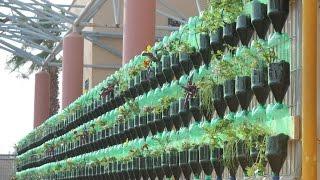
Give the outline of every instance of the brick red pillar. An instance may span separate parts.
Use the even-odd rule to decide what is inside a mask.
[[[50,109],[50,77],[49,73],[44,71],[41,71],[35,74],[35,87],[34,106],[34,128],[38,127],[40,125],[49,117]]]
[[[124,0],[124,20],[123,33],[124,31],[123,38],[123,64],[127,63],[128,61],[136,55],[141,53],[148,45],[153,45],[155,40],[155,20],[156,4],[156,0]]]
[[[66,36],[63,41],[63,52],[62,71],[63,75],[62,84],[62,108],[67,106],[80,96],[82,95],[83,73],[83,62],[84,38],[78,32],[73,32]]]

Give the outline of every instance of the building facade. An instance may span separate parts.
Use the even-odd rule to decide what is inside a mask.
[[[16,170],[15,163],[15,157],[14,155],[6,154],[0,154],[0,180],[8,180],[12,179],[12,178],[15,174]]]

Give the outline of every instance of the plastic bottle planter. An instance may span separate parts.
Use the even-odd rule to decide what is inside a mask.
[[[159,180],[163,180],[163,179],[165,175],[164,171],[163,171],[161,163],[162,163],[162,161],[161,156],[156,156],[158,157],[154,157],[153,160],[153,164],[154,170],[156,174],[156,176],[157,176]]]
[[[179,57],[178,54],[170,54],[171,68],[174,73],[174,77],[175,75],[176,79],[178,79],[182,76],[183,72],[182,66],[181,65],[179,61]]]
[[[148,71],[146,70],[144,70],[140,72],[140,74],[141,84],[145,93],[146,93],[151,89],[150,80],[149,82]]]
[[[193,65],[189,54],[185,52],[179,52],[179,61],[181,65],[181,66],[186,74],[189,74],[193,67]]]
[[[131,119],[127,120],[124,122],[124,134],[126,138],[127,136],[128,140],[133,140],[133,139],[130,132],[130,124],[129,123],[131,122],[128,122],[133,120]]]
[[[235,93],[235,80],[226,80],[224,84],[224,98],[226,103],[229,108],[230,111],[234,113],[237,111],[239,104],[238,100]]]
[[[192,113],[193,116],[196,122],[197,120],[197,122],[201,121],[202,117],[202,114],[200,106],[200,99],[197,95],[196,97],[193,97],[189,99],[189,108]]]
[[[162,62],[162,71],[165,77],[167,82],[169,83],[173,80],[174,74],[171,68],[170,56],[168,55],[163,55],[161,60]]]
[[[267,99],[269,95],[270,89],[268,85],[268,72],[267,67],[262,67],[264,68],[255,69],[253,70],[252,77],[252,87],[251,87],[256,98],[260,105],[265,105]]]
[[[225,43],[233,47],[237,46],[237,45],[239,41],[239,37],[236,31],[236,23],[234,22],[235,23],[227,24],[225,25],[223,29],[223,39]]]
[[[225,113],[226,107],[227,107],[226,103],[224,99],[224,94],[223,85],[217,85],[213,91],[214,91],[213,94],[213,104],[218,116],[221,118],[223,118]]]
[[[201,165],[199,159],[199,151],[198,147],[196,147],[189,150],[189,164],[195,177],[199,177],[202,171]]]
[[[166,79],[163,73],[162,68],[162,62],[160,61],[159,60],[156,64],[156,77],[159,84],[161,87],[166,81]]]
[[[164,121],[166,129],[169,131],[170,131],[172,130],[174,125],[172,119],[170,117],[170,107],[168,108],[163,110],[162,113],[162,120]]]
[[[211,176],[213,170],[213,166],[211,162],[211,150],[209,145],[201,145],[199,148],[199,161],[201,165],[201,167],[203,170],[205,175],[210,176]]]
[[[117,172],[118,168],[117,162],[113,162],[112,165],[112,169],[110,170],[112,170],[110,174],[112,178],[113,179],[117,179],[121,178],[119,177]]]
[[[201,35],[200,33],[199,47],[199,51],[201,55],[202,59],[204,63],[204,64],[208,66],[211,60],[211,55],[210,42],[210,38],[208,34],[206,34],[202,33]]]
[[[104,130],[99,131],[101,132],[97,132],[97,138],[95,142],[97,145],[99,150],[100,149],[105,148],[107,144],[104,144],[105,135]]]
[[[253,26],[252,26],[250,17],[246,15],[241,15],[237,17],[236,30],[238,34],[240,40],[242,44],[243,45],[247,47],[252,37],[253,33]]]
[[[155,180],[157,176],[156,172],[154,168],[154,164],[153,159],[152,157],[146,157],[146,164],[148,175],[151,180]]]
[[[123,178],[125,179],[129,179],[130,175],[129,177],[128,168],[127,162],[123,162],[122,164],[121,162],[121,173]]]
[[[150,131],[150,130],[147,124],[147,116],[145,115],[140,115],[139,120],[139,130],[140,132],[143,136],[144,137],[146,138],[148,135]]]
[[[119,126],[118,128],[119,124],[115,124],[114,126],[113,135],[115,140],[114,145],[119,144],[121,143],[119,131]]]
[[[116,104],[116,106],[119,107],[125,103],[125,99],[121,94],[120,90],[118,86],[115,86],[115,99],[114,97]]]
[[[129,80],[129,90],[132,98],[134,98],[138,96],[138,93],[135,87],[135,78],[133,78]]]
[[[165,123],[162,119],[162,113],[155,113],[154,116],[154,120],[157,131],[161,133],[162,132],[164,131],[165,127]]]
[[[135,87],[139,95],[142,95],[144,92],[143,85],[142,87],[141,82],[140,75],[136,75],[135,78]]]
[[[268,3],[268,17],[269,17],[274,28],[276,32],[281,33],[289,13],[289,0],[269,0]]]
[[[109,141],[110,145],[109,146],[115,145],[117,140],[115,136],[115,132],[114,127],[112,127],[109,129],[109,133],[110,137],[109,135]]]
[[[166,177],[167,178],[173,177],[172,176],[173,174],[172,173],[170,165],[170,153],[163,153],[161,157],[161,166]]]
[[[179,101],[179,114],[180,116],[184,127],[188,127],[192,118],[192,114],[189,110],[189,102],[187,102],[186,103],[185,98],[180,98]]]
[[[189,155],[188,150],[181,150],[183,151],[179,152],[179,165],[186,180],[189,180],[192,172],[192,170],[189,164]]]
[[[147,113],[147,123],[148,127],[153,135],[155,135],[157,133],[157,129],[154,119],[154,113]]]
[[[152,89],[156,89],[159,85],[156,75],[156,67],[150,67],[149,74],[150,85]]]
[[[223,43],[224,45],[223,36],[223,28],[220,28],[215,31],[217,32],[212,32],[210,35],[210,44],[211,48],[215,54],[218,50],[223,51],[225,47],[224,47]]]
[[[108,168],[107,172],[108,170],[108,175],[107,175],[110,179],[114,179],[113,174],[113,163],[112,162],[108,164]]]
[[[237,77],[236,80],[236,95],[238,99],[240,105],[242,109],[243,110],[247,110],[249,106],[253,96],[253,92],[251,88],[251,78],[248,76],[243,76],[241,77]]]
[[[199,69],[199,66],[200,68],[202,62],[201,55],[199,52],[195,52],[195,53],[190,54],[190,57],[192,62],[195,69]]]
[[[181,175],[182,170],[181,169],[179,165],[179,153],[176,151],[171,151],[169,156],[170,158],[170,164],[169,164],[172,174],[173,175],[175,179],[179,179]]]
[[[282,167],[284,163],[287,156],[287,147],[289,138],[288,136],[283,134],[280,134],[276,136],[272,136],[267,139],[267,144],[266,153],[267,159],[274,174],[273,180],[274,179],[275,180],[279,179],[279,174]]]
[[[140,161],[140,157],[133,157],[133,169],[134,175],[136,179],[141,179],[141,175],[139,167]]]
[[[176,130],[179,130],[182,124],[182,121],[180,116],[179,115],[179,101],[174,101],[176,102],[172,102],[170,106],[170,118],[174,125]]]
[[[128,123],[130,135],[131,136],[131,140],[133,140],[137,138],[138,136],[138,132],[137,134],[136,128],[138,125],[138,123],[136,127],[135,120],[137,118],[132,118],[130,119],[129,119]]]
[[[265,39],[265,37],[266,35],[270,25],[270,21],[267,15],[267,5],[266,5],[262,3],[257,0],[254,0],[252,3],[252,9],[251,18],[251,22],[257,34],[260,39]]]
[[[282,103],[282,102],[290,84],[290,65],[289,63],[284,61],[279,61],[281,62],[271,63],[269,66],[269,86],[275,98],[275,99],[278,103]]]
[[[143,137],[142,131],[140,131],[140,120],[139,115],[137,115],[134,117],[135,127],[136,128],[134,128],[136,132],[138,137],[140,138],[144,138]]]
[[[148,179],[149,175],[148,177],[148,173],[146,163],[146,158],[144,157],[140,157],[138,158],[139,160],[139,173],[141,177],[141,178],[146,179]]]
[[[129,177],[131,179],[135,179],[135,177],[133,165],[133,159],[131,160],[129,160],[127,164]]]
[[[250,152],[250,151],[247,147],[244,141],[239,141],[237,144],[237,159],[245,175],[247,175],[247,172],[246,168],[250,166],[250,158],[249,160],[250,154],[249,156]]]
[[[120,139],[120,143],[124,143],[126,141],[127,137],[125,133],[125,121],[121,122],[119,122],[118,129]]]
[[[116,103],[114,99],[114,91],[110,91],[107,96],[107,103],[109,108],[107,109],[115,109],[116,107]],[[88,117],[85,117],[86,120]]]
[[[100,97],[99,99],[95,101],[96,105],[96,109],[97,113],[98,113],[96,117],[98,117],[107,112],[105,110],[104,112],[103,105],[103,101]],[[74,118],[73,123],[75,119],[76,121],[76,118]],[[124,95],[121,96],[126,97]]]
[[[211,162],[215,171],[217,176],[217,180],[222,180],[222,175],[224,171],[223,156],[223,149],[221,148],[214,148],[211,152]]]
[[[130,89],[127,89],[123,91],[122,90],[120,94],[124,97],[122,98],[128,98],[126,99],[130,98],[134,98],[131,94],[129,90]],[[130,83],[130,82],[129,81],[129,83]]]
[[[124,179],[122,171],[122,163],[118,161],[117,163],[117,167],[116,172],[118,178],[120,179]]]

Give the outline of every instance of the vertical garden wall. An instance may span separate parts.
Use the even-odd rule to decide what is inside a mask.
[[[197,179],[201,178],[212,179],[273,176],[273,179],[279,179],[281,170],[286,175],[296,172],[297,164],[295,155],[298,145],[292,141],[295,125],[292,116],[299,115],[300,89],[299,11],[299,3],[287,0],[265,0],[257,1],[221,0],[210,2],[210,7],[198,17],[191,17],[187,24],[181,26],[179,31],[173,32],[138,55],[112,75],[57,114],[53,116],[19,142],[17,146],[18,155],[18,166],[17,179],[155,179],[174,178]],[[290,162],[285,163],[288,158]]]

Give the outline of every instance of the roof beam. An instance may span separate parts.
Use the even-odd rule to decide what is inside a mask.
[[[23,8],[27,11],[29,11],[37,15],[43,16],[47,16],[51,17],[56,20],[58,20],[62,19],[69,23],[71,23],[74,21],[71,19],[67,18],[59,13],[56,12],[48,8],[47,10],[50,12],[43,11],[43,9],[35,8],[37,7],[27,4],[26,4],[17,0],[9,0],[13,2],[10,3],[14,3],[20,6],[21,7],[25,7]]]
[[[45,3],[43,4],[42,4],[39,2],[32,0],[34,2],[38,2],[35,4],[41,4],[42,6],[45,5],[49,4],[49,5],[54,7],[58,9],[62,12],[67,13],[65,14],[69,14],[75,18],[77,17],[77,14],[73,13],[72,12],[67,10],[64,8],[50,2],[51,1],[45,0],[40,0]]]
[[[167,1],[163,0],[159,0],[160,3],[169,10],[179,16],[179,18],[183,19],[187,19],[187,16],[182,13],[176,8],[171,4],[170,5]]]
[[[99,38],[91,36],[87,36],[89,35],[83,37],[86,37],[84,38],[90,41],[94,44],[108,51],[114,55],[120,58],[122,58],[122,53],[119,51],[115,49],[100,41]]]
[[[181,23],[185,24],[186,22],[186,21],[180,18],[175,16],[162,11],[158,9],[156,9],[156,12],[159,14],[164,16],[175,20],[180,22]]]
[[[5,46],[11,49],[20,56],[27,59],[32,61],[33,62],[38,65],[42,65],[42,60],[43,62],[42,58],[39,57],[25,51],[20,48],[17,47],[13,45],[12,44],[0,39],[0,43]]]
[[[44,46],[42,46],[33,42],[30,40],[19,38],[18,36],[14,35],[12,35],[0,34],[0,37],[10,40],[11,40],[24,45],[27,46],[29,46],[36,49],[41,50],[46,52],[51,53],[51,50]]]
[[[84,64],[84,67],[87,68],[105,69],[117,69],[121,68],[121,65],[117,64]],[[49,66],[53,66],[62,67],[62,64],[60,63],[55,63],[51,62],[50,61]]]
[[[97,0],[93,1],[93,0],[91,2],[87,4],[87,6],[83,9],[81,13],[78,17],[73,23],[74,26],[76,26],[80,24],[80,22],[85,21],[89,21],[92,17],[94,14],[91,16],[90,14],[89,16],[86,14],[90,13],[92,8],[94,8],[95,12],[98,10],[95,10],[100,8],[107,0]],[[47,57],[44,63],[48,63],[52,60],[53,60],[56,55],[62,50],[62,39],[54,49],[52,53]],[[66,35],[72,32],[72,29],[68,29],[70,30],[66,33]],[[82,27],[76,27],[79,28],[79,32],[80,31],[84,28]]]
[[[199,16],[201,12],[202,11],[201,8],[199,0],[195,0],[198,12]]]

